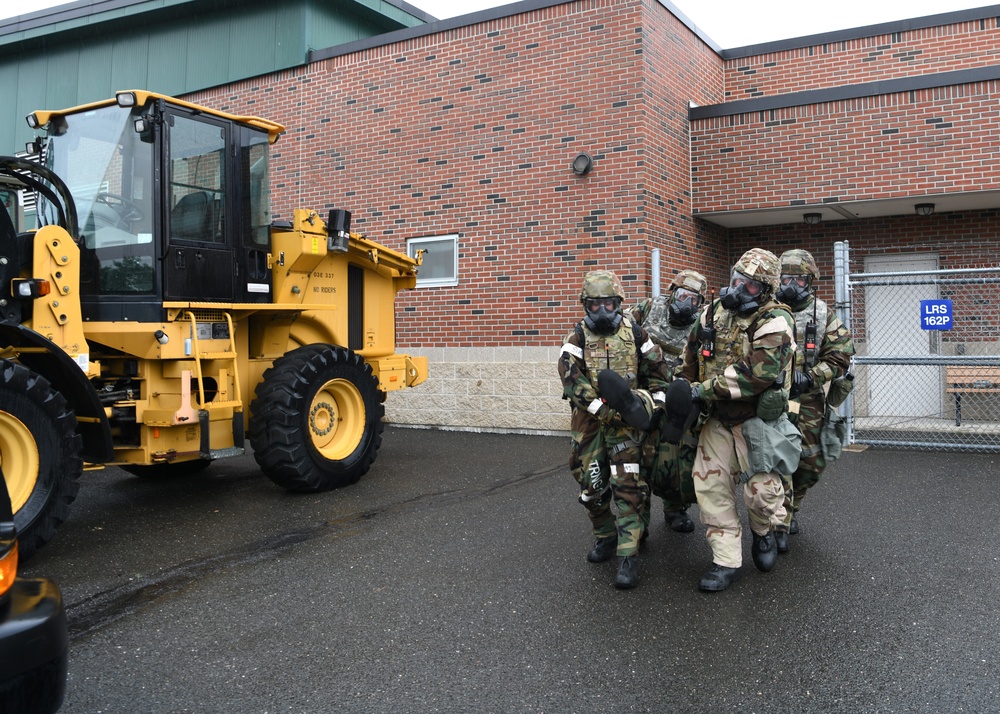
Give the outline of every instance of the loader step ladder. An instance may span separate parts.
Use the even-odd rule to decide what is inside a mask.
[[[244,455],[245,434],[243,408],[238,370],[235,334],[232,318],[228,312],[223,313],[228,326],[229,344],[228,349],[221,351],[202,351],[199,342],[196,315],[188,310],[185,314],[191,323],[191,350],[195,365],[195,376],[199,394],[200,458],[208,460]],[[232,408],[233,448],[211,449],[210,431],[211,415]],[[210,402],[206,402],[202,365],[203,361],[220,361],[228,363],[228,369],[220,370],[220,374],[232,375],[233,394],[228,394],[228,380],[221,380],[219,385],[220,393]],[[227,390],[226,395],[234,398],[220,399],[222,388]]]

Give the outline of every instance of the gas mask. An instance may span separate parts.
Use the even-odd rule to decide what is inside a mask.
[[[750,278],[735,270],[732,274],[730,286],[722,289],[720,294],[722,307],[741,316],[747,316],[760,308],[766,297],[765,285],[759,281]]]
[[[702,296],[694,291],[679,287],[673,291],[668,305],[669,321],[674,327],[681,327],[693,324],[702,302]]]
[[[782,274],[780,277],[780,285],[775,297],[783,303],[794,308],[802,305],[807,302],[811,295],[811,276],[805,275],[794,275]]]
[[[617,297],[607,298],[586,298],[584,302],[586,313],[583,321],[589,329],[596,334],[607,335],[616,332],[623,319],[620,312],[621,298]]]

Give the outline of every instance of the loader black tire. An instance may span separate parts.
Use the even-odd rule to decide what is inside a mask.
[[[66,518],[79,489],[79,478],[83,469],[81,436],[76,431],[77,422],[74,412],[68,408],[65,398],[43,377],[21,365],[7,360],[0,360],[0,461],[14,512],[14,521],[18,531],[20,557],[25,560],[54,536],[56,529]]]
[[[359,356],[348,349],[324,344],[314,344],[298,348],[278,359],[264,373],[251,406],[249,438],[257,462],[265,474],[276,484],[291,491],[318,492],[353,484],[370,468],[381,445],[384,410],[377,381],[370,366]]]

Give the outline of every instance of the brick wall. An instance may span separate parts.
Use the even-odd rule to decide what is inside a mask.
[[[995,143],[1000,124],[997,81],[978,83],[699,120],[692,129],[692,157],[695,167],[695,209],[703,211],[789,206],[985,190],[1000,188],[1000,154]]]
[[[1000,29],[995,16],[978,20],[815,45],[811,45],[727,61],[725,68],[725,102],[877,81],[995,65],[1000,51]]]

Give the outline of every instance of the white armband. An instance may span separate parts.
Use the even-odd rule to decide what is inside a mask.
[[[601,399],[594,399],[588,407],[587,411],[592,414],[596,414],[604,403]]]
[[[579,359],[583,359],[583,351],[581,348],[569,343],[565,343],[562,348],[562,352],[570,355]]]
[[[647,339],[647,341],[642,345],[641,350],[642,354],[646,354],[656,347],[655,343],[651,339]]]
[[[652,399],[656,402],[663,404],[665,404],[665,393],[662,391],[659,391],[652,393]]]

